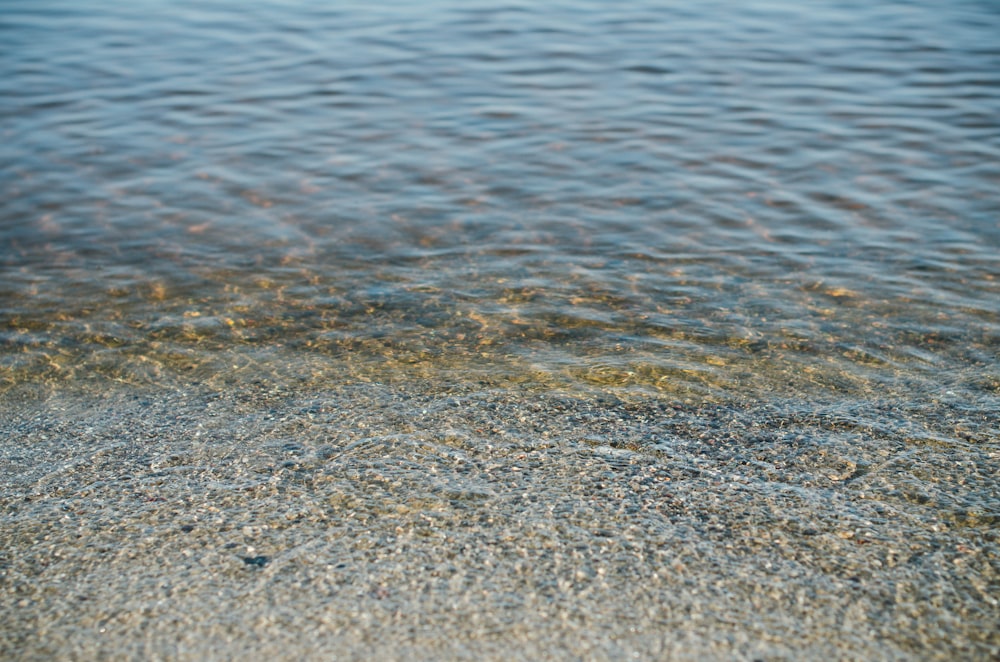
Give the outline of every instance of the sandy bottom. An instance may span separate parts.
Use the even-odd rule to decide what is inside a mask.
[[[306,394],[260,384],[219,394],[205,389],[14,389],[0,398],[0,657],[7,659],[587,659],[996,659],[1000,652],[1000,547],[998,537],[1000,454],[996,440],[958,440],[850,424],[817,406],[694,405],[647,398],[463,389],[429,393],[399,385],[349,385]]]

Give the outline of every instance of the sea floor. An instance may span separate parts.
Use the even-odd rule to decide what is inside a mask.
[[[913,430],[905,444],[897,431],[865,428],[820,403],[698,404],[640,395],[510,390],[493,386],[357,383],[317,391],[262,381],[224,392],[193,384],[183,389],[17,387],[3,394],[0,501],[0,656],[9,659],[589,659],[994,659],[1000,651],[1000,548],[995,507],[1000,455],[995,439],[955,443]]]

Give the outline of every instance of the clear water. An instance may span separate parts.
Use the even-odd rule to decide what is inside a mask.
[[[68,611],[37,560],[52,554],[35,529],[74,502],[115,504],[101,543],[124,559],[141,529],[181,547],[194,535],[210,556],[189,607],[196,614],[224,591],[247,572],[274,573],[280,559],[348,552],[331,532],[359,511],[380,549],[433,520],[488,558],[457,567],[467,581],[441,585],[429,604],[403,600],[393,613],[415,618],[407,636],[378,621],[329,615],[327,603],[269,583],[254,618],[299,605],[327,624],[293,650],[306,655],[328,635],[355,655],[383,644],[396,655],[484,655],[520,650],[526,655],[777,655],[798,639],[815,655],[997,654],[1000,381],[1000,8],[992,2],[630,2],[351,2],[69,3],[0,3],[0,370],[4,529],[0,611],[10,623],[7,653],[100,652],[100,626],[114,620],[95,597]],[[559,573],[610,558],[606,549],[561,566],[552,559],[592,543],[586,528],[613,547],[633,536],[644,550],[626,577],[599,574],[607,589],[532,602]],[[748,520],[756,542],[788,535],[795,566],[777,573],[774,601],[738,603],[706,589],[760,569],[756,553],[730,547]],[[175,654],[174,611],[164,607],[146,619],[146,650],[126,636],[103,653]],[[383,582],[369,557],[352,570],[289,569],[306,584],[342,575],[384,606]],[[395,557],[401,577],[432,582],[428,564],[449,545],[425,537]],[[661,553],[689,548],[709,559],[685,577],[703,590],[680,598]],[[289,489],[314,507],[279,539],[252,527],[287,507]],[[122,495],[120,480],[142,492],[152,480],[190,531]],[[859,577],[864,566],[897,603],[872,591],[855,604],[825,580]],[[85,595],[110,581],[81,560],[62,561],[63,582]],[[297,617],[261,623],[248,616],[243,635],[273,642],[306,627]],[[574,605],[572,624],[513,627],[547,604]],[[140,563],[121,561],[113,593],[141,601]],[[490,596],[464,610],[503,618],[451,622],[444,605],[471,598],[470,585]],[[867,633],[832,645],[858,603],[867,615]],[[492,512],[525,549],[485,544]],[[691,623],[692,604],[717,615],[679,639],[663,622]],[[227,515],[206,534],[194,514],[208,503]],[[658,504],[641,526],[619,509]],[[824,525],[831,503],[857,526]],[[868,544],[839,547],[866,526]],[[238,561],[260,553],[275,561],[263,567]],[[53,524],[62,546],[84,544]],[[40,592],[24,607],[19,585]],[[244,490],[280,486],[281,496]]]

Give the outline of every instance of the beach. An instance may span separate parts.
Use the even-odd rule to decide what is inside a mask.
[[[0,537],[0,658],[16,660],[366,660],[991,660],[1000,657],[1000,143],[1000,14],[991,2],[714,1],[689,7],[657,2],[344,2],[78,3],[44,0],[26,7],[0,2]]]

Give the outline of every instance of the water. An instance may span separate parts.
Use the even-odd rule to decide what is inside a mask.
[[[205,637],[236,632],[231,648],[314,655],[332,641],[349,655],[436,656],[744,656],[808,655],[985,657],[998,654],[1000,406],[1000,14],[993,2],[711,2],[689,7],[657,2],[278,3],[0,3],[0,407],[4,413],[0,611],[11,624],[0,645],[7,654],[206,655]],[[186,584],[187,627],[154,586]],[[143,612],[140,634],[101,639],[109,624],[132,627]],[[216,601],[234,600],[243,619],[218,617]],[[62,592],[83,596],[71,610]],[[758,591],[762,572],[775,590]]]

